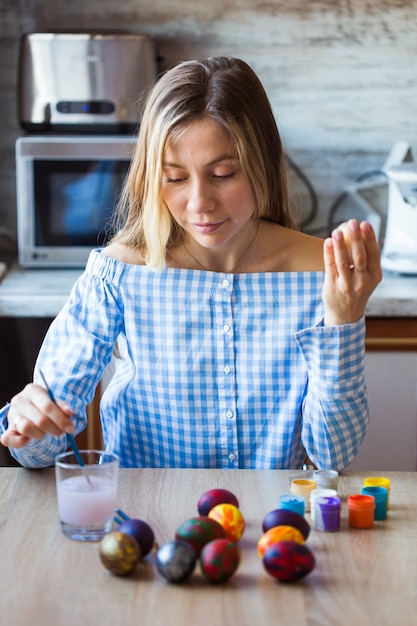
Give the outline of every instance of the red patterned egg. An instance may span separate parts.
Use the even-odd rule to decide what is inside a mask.
[[[205,544],[215,539],[225,538],[225,529],[216,521],[206,516],[197,516],[186,521],[176,530],[175,539],[187,541],[194,549],[198,557]]]
[[[245,521],[243,516],[239,509],[234,504],[218,504],[210,510],[208,517],[215,520],[224,528],[226,539],[235,542],[239,540],[243,534],[245,527]]]
[[[225,489],[218,488],[209,490],[202,494],[198,501],[197,506],[198,511],[199,515],[203,516],[207,516],[210,510],[216,505],[225,503],[232,504],[238,508],[239,504],[237,497],[230,491]]]
[[[226,539],[217,539],[206,544],[201,552],[199,561],[202,573],[206,579],[213,583],[217,583],[224,582],[234,574],[238,567],[240,560],[240,553],[235,543],[231,542]]]
[[[308,538],[310,531],[310,526],[306,519],[300,514],[288,509],[276,509],[269,512],[265,517],[262,524],[262,529],[264,533],[271,528],[283,525],[290,526],[298,529],[303,535],[305,540]]]
[[[266,571],[272,576],[282,582],[294,582],[307,575],[315,568],[315,559],[313,554],[307,546],[294,541],[282,541],[273,544],[266,549],[263,558],[263,565]]]
[[[279,527],[274,527],[265,532],[259,540],[257,547],[259,557],[262,558],[267,548],[273,544],[282,541],[292,541],[303,544],[304,542],[304,537],[299,530],[291,526],[277,526]]]

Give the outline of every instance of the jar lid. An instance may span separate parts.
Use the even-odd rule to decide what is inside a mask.
[[[353,494],[348,496],[348,507],[362,509],[366,509],[375,508],[375,499],[373,496],[361,494]]]
[[[301,486],[299,487],[315,488],[317,485],[315,481],[310,479],[294,479],[291,481],[292,485]]]
[[[341,499],[337,497],[331,496],[320,496],[315,500],[315,504],[321,508],[328,509],[335,509],[340,508],[341,504]]]

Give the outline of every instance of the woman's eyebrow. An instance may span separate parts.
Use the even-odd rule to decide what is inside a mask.
[[[216,158],[206,164],[206,167],[208,167],[216,164],[223,161],[237,161],[237,157],[234,155],[223,155],[221,156]],[[175,162],[173,162],[164,160],[163,162],[163,166],[181,168],[185,167]]]

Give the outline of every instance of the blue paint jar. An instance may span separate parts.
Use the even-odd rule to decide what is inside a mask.
[[[282,495],[279,499],[278,508],[283,509],[291,510],[303,516],[304,516],[305,512],[305,500],[304,496],[290,495]]]
[[[380,486],[366,486],[362,488],[362,494],[372,496],[374,497],[375,501],[374,520],[382,520],[386,519],[387,515],[388,497],[388,489],[384,487]]]

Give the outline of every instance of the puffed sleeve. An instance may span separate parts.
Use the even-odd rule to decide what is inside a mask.
[[[296,339],[301,350],[308,370],[308,384],[302,410],[302,441],[308,455],[317,467],[338,470],[348,465],[356,455],[366,433],[369,420],[369,410],[364,371],[365,367],[365,317],[355,323],[337,326],[319,326],[296,333]]]
[[[121,328],[123,318],[118,295],[118,282],[108,271],[111,261],[102,255],[98,257],[93,255],[89,260],[85,271],[74,285],[68,300],[61,311],[51,324],[41,347],[35,367],[34,382],[44,385],[38,370],[42,371],[55,397],[67,402],[73,411],[73,419],[77,434],[86,427],[86,407],[93,399],[97,385],[101,379],[104,370],[109,363]],[[68,449],[66,434],[59,438],[47,435],[41,440],[33,440],[21,449],[10,449],[12,456],[25,467],[36,468],[52,465],[57,454]]]

